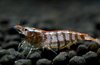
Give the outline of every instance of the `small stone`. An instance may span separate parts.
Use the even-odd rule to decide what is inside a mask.
[[[90,51],[85,54],[83,56],[88,64],[92,64],[92,65],[97,63],[98,57],[97,53],[93,52],[94,51]]]
[[[0,31],[0,45],[1,45],[3,41],[4,43],[4,37],[2,33]]]
[[[6,49],[13,48],[17,50],[18,46],[18,42],[14,41],[10,41],[9,43],[2,44],[2,48]]]
[[[92,41],[88,47],[88,51],[89,50],[96,52],[98,51],[96,50],[100,47],[99,46],[97,43],[93,42]]]
[[[17,58],[24,58],[24,56],[20,53],[17,51],[16,52],[14,48],[11,48],[6,51],[9,52],[10,55],[13,55]]]
[[[6,35],[5,38],[5,42],[7,43],[11,41],[20,42],[21,40],[20,36],[18,35]]]
[[[77,50],[78,46],[81,44],[83,44],[83,41],[78,41],[77,43],[72,45],[71,47],[70,45],[70,49]]]
[[[51,60],[57,55],[55,51],[54,50],[50,50],[45,48],[40,51],[42,51],[41,56],[50,60]]]
[[[100,65],[100,58],[98,61],[98,65]]]
[[[16,63],[13,65],[32,65],[32,61],[29,59],[20,59],[14,62]]]
[[[36,63],[36,65],[51,65],[52,64],[50,60],[46,59],[39,59]]]
[[[81,56],[82,55],[86,53],[87,51],[88,53],[88,48],[84,45],[79,45],[77,49],[77,55]]]
[[[100,47],[97,51],[98,57],[100,60]]]
[[[41,53],[36,51],[37,52],[32,53],[29,57],[31,59],[40,59],[41,57]]]
[[[85,41],[84,44],[85,46],[90,47],[88,46],[92,43],[89,41]]]
[[[0,50],[2,50],[2,47],[0,47]]]
[[[14,63],[14,59],[15,61],[16,57],[12,55],[5,55],[1,57],[0,62],[1,64],[6,65],[13,65]]]
[[[77,55],[77,54],[74,50],[71,50],[70,52],[69,50],[68,57],[71,58]]]
[[[57,64],[62,65],[60,64],[64,65],[67,65],[69,60],[68,53],[66,52],[60,52],[53,60],[53,65],[59,65]]]
[[[37,51],[39,52],[35,51],[37,52],[33,52],[28,58],[32,60],[32,64],[35,64],[37,60],[39,60],[41,57],[41,52]]]
[[[8,50],[2,49],[0,51],[0,57],[4,56],[5,55],[10,53],[6,51]]]
[[[84,57],[79,56],[75,56],[71,58],[69,62],[69,65],[85,65],[86,63],[85,59],[84,58]]]

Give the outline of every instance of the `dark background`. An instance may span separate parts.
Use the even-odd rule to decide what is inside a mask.
[[[29,25],[27,26],[31,26],[40,28],[59,29],[69,29],[77,31],[85,32],[90,34],[94,31],[95,25],[99,23],[100,21],[100,1],[98,0],[0,0],[0,21],[4,20],[4,19],[8,20],[13,24],[11,25],[16,25],[17,22],[17,24],[21,21],[25,21],[29,22]]]

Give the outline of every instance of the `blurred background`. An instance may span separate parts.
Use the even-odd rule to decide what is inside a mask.
[[[0,21],[5,21],[5,20],[10,22],[10,24],[14,26],[15,25],[20,23],[25,25],[26,23],[28,27],[29,26],[32,26],[38,28],[50,30],[55,29],[68,29],[81,32],[85,32],[91,34],[96,30],[94,29],[100,28],[100,1],[98,0],[0,0]]]

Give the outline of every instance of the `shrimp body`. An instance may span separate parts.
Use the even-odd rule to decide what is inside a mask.
[[[66,48],[70,49],[70,45],[71,46],[76,43],[80,40],[89,40],[93,41],[96,40],[88,35],[88,34],[76,32],[66,30],[63,30],[59,31],[51,31],[47,32],[49,31],[45,32],[44,36],[45,35],[46,36],[46,40],[41,44],[44,46],[46,46],[52,48],[56,48],[61,49]]]
[[[51,31],[47,31],[39,29],[27,27],[19,26],[21,25],[16,25],[15,27],[20,33],[25,35],[25,41],[29,42],[30,44],[37,48],[42,48],[40,47],[45,48],[54,49],[52,48],[59,49],[68,48],[69,50],[70,46],[71,46],[76,43],[80,40],[88,40],[98,42],[96,43],[100,44],[99,40],[94,38],[93,38],[87,34],[83,33],[76,32],[72,31],[65,30]]]

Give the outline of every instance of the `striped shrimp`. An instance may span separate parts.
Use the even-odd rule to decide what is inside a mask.
[[[62,49],[66,48],[70,49],[70,45],[71,46],[76,43],[80,40],[88,40],[93,41],[99,44],[100,46],[100,42],[99,39],[94,38],[87,34],[83,33],[76,32],[72,31],[64,30],[51,31],[47,31],[35,28],[28,27],[24,27],[19,25],[17,25],[16,24],[15,29],[19,31],[18,32],[24,35],[25,35],[25,37],[24,41],[28,42],[30,44],[36,48],[41,48],[56,49]]]

